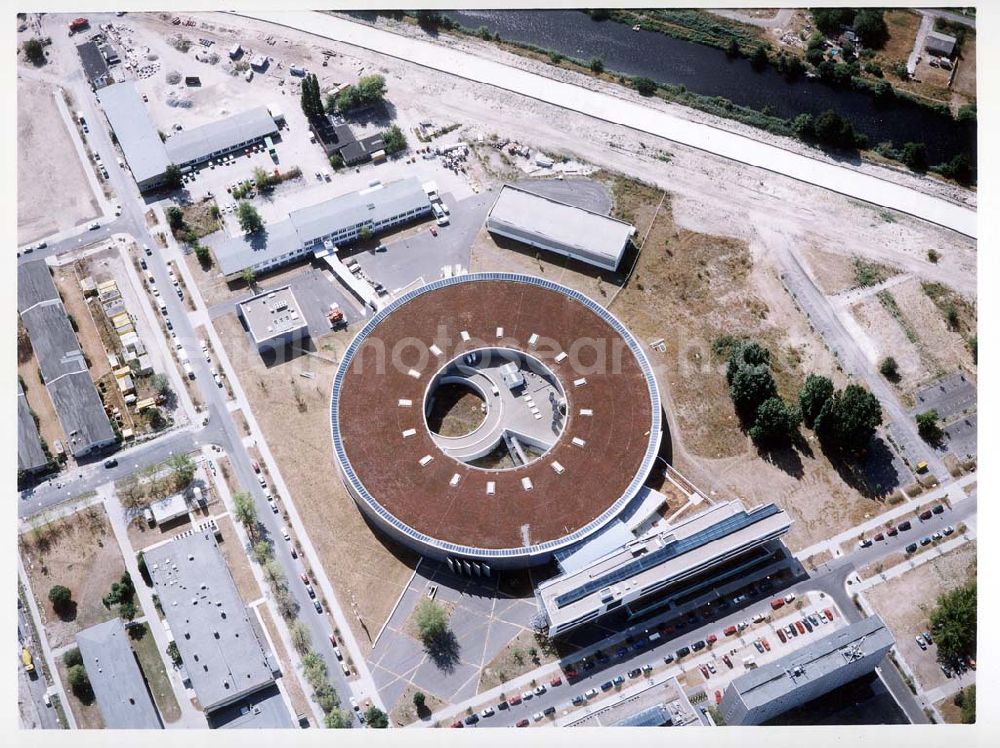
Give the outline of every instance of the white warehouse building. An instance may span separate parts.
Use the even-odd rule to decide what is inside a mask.
[[[489,232],[547,251],[555,252],[606,270],[616,271],[635,231],[635,227],[625,222],[582,208],[573,206],[508,184],[503,186],[487,218],[486,227]]]

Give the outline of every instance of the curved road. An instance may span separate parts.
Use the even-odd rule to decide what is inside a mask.
[[[976,211],[873,176],[821,161],[740,135],[704,124],[685,120],[666,112],[651,109],[639,103],[552,79],[463,52],[314,11],[283,11],[270,13],[236,13],[241,16],[288,28],[362,48],[448,74],[506,90],[605,121],[628,127],[843,194],[872,204],[906,213],[975,238],[977,234]]]

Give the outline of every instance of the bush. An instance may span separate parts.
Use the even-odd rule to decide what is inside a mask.
[[[657,86],[656,82],[648,78],[642,77],[637,77],[632,79],[632,85],[639,94],[646,97],[651,96],[656,92]]]
[[[412,700],[415,707],[419,710],[423,710],[425,708],[426,700],[425,693],[417,691],[413,696]]]
[[[901,154],[901,159],[905,165],[909,167],[912,171],[922,172],[927,170],[926,144],[922,143],[907,142],[903,147]]]
[[[943,434],[938,421],[939,417],[936,410],[932,409],[915,415],[919,435],[926,441],[933,444],[939,442]]]
[[[194,251],[195,255],[203,269],[209,269],[213,264],[213,259],[209,247],[206,246],[199,243],[194,244]]]
[[[331,684],[324,683],[314,690],[314,698],[324,713],[329,713],[340,706],[340,700],[335,690]]]
[[[167,648],[167,653],[174,664],[178,666],[182,664],[182,659],[179,650],[175,641],[171,641]]]
[[[603,60],[599,57],[592,57],[589,63],[589,69],[594,73],[599,74],[604,71],[604,65]]]
[[[869,74],[879,78],[882,78],[884,74],[881,66],[876,63],[872,62],[866,62],[864,66],[864,71]]]
[[[358,107],[371,105],[382,101],[386,92],[385,80],[383,76],[376,74],[360,78],[357,84],[347,87],[339,93],[336,100],[337,108],[342,113]]]
[[[759,44],[755,46],[753,51],[750,56],[750,62],[754,69],[761,70],[768,66],[769,60],[766,47],[762,44]]]
[[[339,153],[334,153],[329,157],[329,161],[332,168],[338,170],[344,167],[344,161],[342,157]]]
[[[48,591],[48,599],[57,613],[66,611],[72,602],[72,593],[67,587],[60,585],[55,585]]]
[[[955,705],[960,707],[961,711],[961,722],[964,724],[974,724],[976,721],[976,687],[974,684],[963,689],[954,695],[954,701]]]
[[[892,382],[897,382],[899,379],[898,362],[891,356],[887,356],[882,359],[879,365],[879,371],[886,379]]]
[[[69,668],[67,672],[67,679],[73,693],[84,703],[90,703],[94,697],[91,684],[87,675],[85,668],[82,664],[78,664]]]
[[[971,161],[968,155],[963,153],[958,154],[949,161],[932,167],[931,170],[947,178],[952,179],[964,185],[969,185],[975,181],[975,176]]]
[[[68,668],[83,664],[83,660],[82,655],[78,647],[74,647],[71,649],[66,651],[63,655],[63,664]]]
[[[753,425],[749,431],[750,438],[759,446],[775,445],[787,443],[796,430],[801,419],[798,409],[786,403],[778,397],[773,397],[764,401],[757,410]]]
[[[388,718],[385,712],[372,705],[365,710],[365,720],[370,728],[383,729],[388,728]]]
[[[909,79],[909,72],[906,63],[902,62],[897,62],[893,67],[893,72],[896,77],[904,81]]]
[[[936,264],[939,261],[941,254],[936,250],[932,248],[927,251],[927,257],[929,261]]]
[[[744,341],[732,349],[727,367],[726,375],[730,396],[737,411],[744,420],[752,422],[761,403],[777,395],[777,388],[769,367],[770,353],[757,343],[752,341]]]
[[[425,598],[417,606],[415,612],[415,621],[421,638],[425,644],[432,642],[442,636],[448,630],[448,615],[444,608],[435,602]]]
[[[168,224],[172,231],[175,232],[179,231],[185,224],[183,212],[177,206],[171,206],[166,209],[165,214]]]
[[[24,42],[23,49],[28,60],[34,64],[39,65],[43,63],[45,59],[44,49],[40,40],[36,38],[32,38]]]
[[[956,118],[958,122],[967,123],[975,123],[977,120],[977,103],[972,103],[961,106],[957,113]]]
[[[351,729],[353,722],[350,713],[344,710],[335,707],[326,713],[324,720],[325,727],[329,729]]]

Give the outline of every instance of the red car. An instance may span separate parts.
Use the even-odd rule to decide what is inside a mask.
[[[516,723],[516,727],[520,728],[527,727],[528,727],[530,721],[526,718],[520,720]]]
[[[825,614],[830,621],[832,621],[834,617],[834,615],[831,609],[827,608],[823,610]]]
[[[722,659],[725,664],[731,669],[733,668],[733,665],[729,655],[723,655]]]
[[[778,637],[782,643],[786,643],[786,636],[783,630],[779,628],[776,632]]]
[[[436,237],[438,234],[436,228],[432,227],[430,227],[430,231],[432,235]]]
[[[464,726],[461,720],[457,720],[450,725],[451,728],[463,728]]]
[[[261,471],[259,464],[255,461],[251,464],[255,472],[259,474]]]
[[[558,676],[554,677],[550,680],[550,686],[555,687],[560,686],[562,683],[562,679]]]
[[[715,700],[717,705],[722,703],[721,702],[722,698],[722,694],[720,690],[716,690],[715,693]]]
[[[888,536],[893,537],[897,536],[899,531],[898,530],[895,526],[891,527],[887,530],[887,532]]]
[[[766,651],[770,651],[770,645],[767,639],[762,637],[761,642],[764,647]]]
[[[703,676],[704,676],[707,680],[710,676],[709,672],[706,666],[702,665],[701,667],[700,665],[700,670]]]
[[[776,610],[782,607],[785,603],[784,599],[780,598],[774,598],[770,603],[771,607]]]
[[[880,541],[884,540],[884,536],[883,533],[879,533],[874,536],[874,540],[876,541]]]
[[[795,625],[800,634],[802,634],[806,633],[806,631],[801,621],[795,621]]]
[[[716,642],[717,641],[717,637],[714,633],[709,635],[706,639],[707,643],[712,644]]]
[[[931,510],[925,510],[924,512],[920,513],[919,518],[921,520],[927,520],[931,519],[932,515]]]
[[[508,704],[511,706],[515,706],[521,703],[522,699],[520,695],[516,695],[508,698]]]
[[[335,634],[330,634],[329,637],[331,644],[332,645],[336,647],[337,645],[337,641],[334,635]]]
[[[307,574],[303,572],[299,575],[303,583],[308,585],[310,582],[309,578]]]

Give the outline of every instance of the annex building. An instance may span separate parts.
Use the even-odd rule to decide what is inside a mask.
[[[842,628],[791,653],[734,679],[726,689],[719,710],[727,725],[758,725],[870,672],[881,662],[895,643],[894,637],[879,616],[874,615]]]
[[[286,286],[281,288],[259,294],[238,304],[237,309],[240,317],[244,321],[259,352],[263,348],[279,348],[299,341],[308,336],[308,324],[290,287]]]
[[[547,251],[558,253],[609,271],[616,271],[635,231],[635,227],[625,222],[583,208],[577,207],[507,184],[502,187],[486,221],[486,229],[492,233]]]

